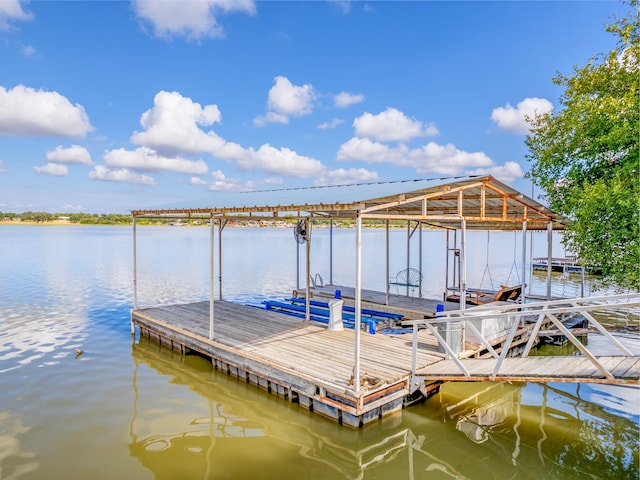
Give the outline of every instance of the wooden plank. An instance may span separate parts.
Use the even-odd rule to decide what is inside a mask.
[[[556,379],[560,381],[576,381],[580,379],[595,379],[606,380],[601,373],[589,359],[584,357],[570,356],[566,357],[538,357],[516,358],[505,358],[501,369],[498,373],[497,378],[520,378],[535,381],[539,379]],[[625,380],[637,380],[640,375],[640,360],[636,357],[631,358],[619,357],[597,357],[600,363],[616,372],[616,377],[622,380],[624,375]],[[452,360],[446,360],[419,370],[416,373],[429,379],[445,379],[449,377],[460,377],[464,375]],[[490,376],[495,366],[495,359],[470,359],[461,361],[470,372],[472,377],[486,377]]]
[[[354,405],[362,405],[361,399],[400,381],[408,381],[412,362],[412,335],[370,335],[365,333],[360,336],[360,370],[362,375],[377,380],[374,384],[368,383],[356,394],[349,383],[352,378],[354,361],[354,331],[329,332],[324,324],[309,322],[275,312],[221,301],[215,303],[214,329],[216,338],[214,342],[208,341],[209,323],[209,301],[143,309],[134,312],[134,320],[139,317],[141,322],[149,325],[150,335],[155,335],[156,330],[166,338],[175,340],[197,350],[217,353],[231,368],[242,369],[244,377],[253,375],[257,385],[282,384],[283,389],[313,400],[317,388],[351,399]],[[506,358],[497,379],[520,381],[575,381],[581,379],[606,383],[601,374],[589,360],[583,357],[570,357],[560,360],[556,357],[530,357],[525,359]],[[444,360],[444,354],[437,351],[437,342],[428,330],[420,330],[418,334],[417,364],[421,375],[437,380],[448,379],[468,380],[452,360]],[[638,383],[640,360],[621,357],[598,357],[602,364],[625,382]],[[495,359],[484,360],[470,359],[464,361],[475,379],[489,379],[495,365]],[[344,407],[349,416],[359,414],[355,407]],[[382,408],[388,399],[383,396],[376,408]],[[474,351],[470,350],[464,355],[472,355]]]

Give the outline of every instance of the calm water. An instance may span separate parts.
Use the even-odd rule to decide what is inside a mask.
[[[36,227],[0,226],[0,479],[200,479],[204,478],[427,479],[555,479],[638,479],[639,389],[583,384],[450,384],[426,402],[359,431],[349,430],[217,372],[203,358],[178,355],[147,341],[130,338],[129,312],[132,307],[132,229],[121,227]],[[208,229],[147,227],[138,229],[139,306],[204,299],[208,297]],[[227,228],[223,233],[224,298],[257,304],[262,298],[288,295],[296,285],[295,248],[290,229],[256,230]],[[514,283],[515,270],[520,270],[520,244],[512,234],[492,234],[488,253],[485,234],[470,236],[469,285],[489,287],[486,258],[493,264],[489,273],[494,284]],[[444,235],[427,231],[423,236],[424,295],[440,299],[444,284]],[[384,231],[365,231],[363,277],[366,288],[384,289]],[[334,245],[333,283],[353,284],[353,230],[336,230]],[[328,230],[314,230],[312,270],[328,281]],[[405,231],[391,232],[392,273],[406,267]],[[572,277],[555,276],[554,295],[577,295],[580,287]],[[534,255],[546,255],[545,234],[534,234]],[[536,293],[544,293],[545,278],[534,275],[528,280]],[[620,338],[633,350],[640,351],[637,335],[621,334]],[[608,321],[624,325],[630,318],[621,312]],[[589,347],[607,349],[597,337],[589,337]],[[411,249],[417,260],[416,235]]]

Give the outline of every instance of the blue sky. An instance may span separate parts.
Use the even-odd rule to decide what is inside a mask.
[[[36,1],[0,0],[0,211],[125,213],[132,209],[205,196],[208,190],[250,190],[400,180],[486,173],[530,194],[530,182],[522,177],[528,171],[525,115],[557,108],[562,90],[550,80],[558,72],[570,74],[573,66],[584,66],[591,56],[614,49],[616,40],[604,27],[629,8],[618,1],[461,2],[294,1],[202,0],[188,2],[154,1]]]

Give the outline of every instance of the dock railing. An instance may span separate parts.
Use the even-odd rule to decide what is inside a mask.
[[[417,365],[418,330],[425,327],[430,330],[449,359],[453,360],[465,377],[471,377],[471,374],[460,359],[460,354],[453,349],[451,343],[441,336],[441,332],[454,330],[448,327],[454,324],[462,324],[462,335],[470,331],[497,361],[491,376],[492,381],[498,376],[503,362],[512,349],[512,344],[516,335],[529,335],[521,357],[527,358],[541,332],[541,326],[551,322],[557,331],[544,331],[544,335],[557,334],[564,335],[607,379],[616,380],[613,376],[563,322],[563,317],[582,315],[590,327],[584,331],[601,333],[623,356],[631,357],[635,355],[617,340],[591,313],[596,312],[620,309],[640,308],[640,293],[593,297],[565,299],[521,304],[491,304],[481,307],[439,313],[438,318],[430,319],[406,320],[402,322],[404,326],[413,326],[412,355],[412,386],[417,389],[421,383],[416,377]],[[510,326],[503,341],[499,342],[502,348],[499,355],[490,342],[474,324],[473,320],[486,320],[492,322],[508,322]]]

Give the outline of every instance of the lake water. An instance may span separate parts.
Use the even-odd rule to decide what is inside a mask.
[[[215,371],[203,357],[179,355],[145,339],[131,338],[129,316],[132,305],[132,229],[124,227],[56,227],[0,226],[0,479],[245,479],[299,478],[322,479],[494,479],[638,479],[640,389],[589,384],[447,384],[430,400],[356,432]],[[138,227],[139,307],[207,299],[209,294],[209,232],[207,228]],[[226,228],[223,233],[224,299],[257,304],[264,298],[286,296],[296,285],[296,251],[291,230]],[[495,284],[512,283],[516,268],[521,276],[519,234],[492,234],[488,253],[485,234],[469,235],[469,285],[490,288],[485,261],[491,262],[490,277]],[[423,232],[424,297],[441,298],[444,286],[444,234]],[[363,245],[363,287],[384,290],[384,230],[365,230]],[[333,282],[353,286],[354,230],[334,230]],[[328,229],[314,229],[312,271],[328,281]],[[392,273],[406,267],[406,230],[391,231]],[[579,277],[554,276],[554,295],[579,296]],[[534,256],[546,255],[546,234],[534,234]],[[533,275],[527,281],[535,293],[545,294],[545,276]],[[640,351],[638,335],[621,332],[618,338],[635,351]],[[634,320],[620,312],[609,321],[621,325]],[[596,336],[589,336],[589,347],[607,349]],[[412,267],[417,259],[417,234],[412,239]],[[587,293],[595,293],[588,277]]]

